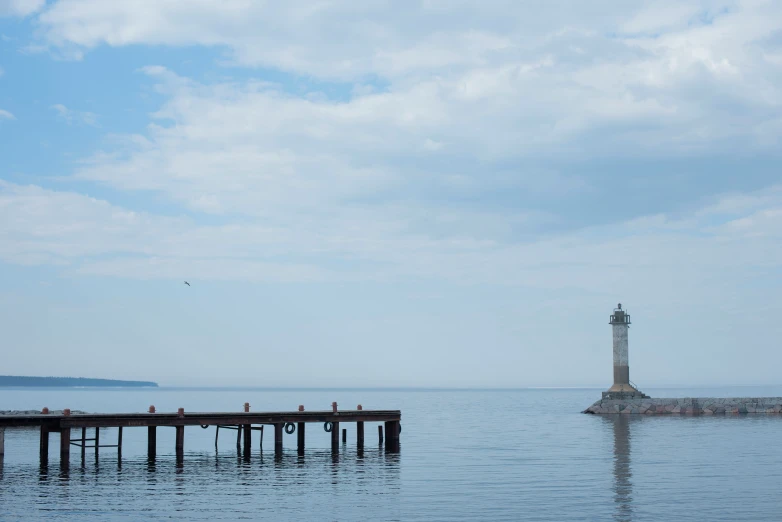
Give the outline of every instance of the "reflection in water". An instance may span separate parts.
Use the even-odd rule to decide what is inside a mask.
[[[633,502],[630,437],[631,423],[641,421],[642,419],[620,414],[621,415],[610,415],[602,417],[607,421],[612,424],[614,441],[613,464],[614,483],[613,487],[615,507],[613,519],[622,522],[630,522],[633,517]]]

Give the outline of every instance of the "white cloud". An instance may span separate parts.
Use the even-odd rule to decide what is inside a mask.
[[[0,120],[5,119],[11,120],[15,120],[16,119],[14,115],[8,111],[1,109],[0,110]]]
[[[93,113],[72,110],[61,104],[56,104],[51,106],[51,109],[55,110],[61,118],[65,120],[68,124],[72,124],[76,122],[96,127],[99,126],[97,120],[97,115]]]
[[[275,281],[432,279],[456,282],[521,285],[550,289],[567,288],[595,292],[618,287],[628,292],[670,292],[677,283],[691,285],[721,277],[729,285],[735,272],[757,269],[779,269],[782,256],[782,191],[779,187],[753,194],[729,195],[704,209],[675,219],[665,215],[654,215],[616,225],[593,227],[548,238],[500,242],[463,232],[437,235],[434,227],[415,226],[415,208],[378,208],[313,219],[295,217],[276,223],[249,221],[220,226],[199,225],[188,219],[165,217],[130,211],[87,196],[1,182],[0,187],[0,256],[5,262],[62,264],[77,272],[138,279],[177,278],[184,273],[202,280]]]
[[[217,46],[226,49],[233,62],[248,66],[277,68],[311,78],[345,80],[354,99],[348,104],[326,104],[323,96],[294,100],[261,85],[228,84],[207,92],[159,67],[144,69],[166,81],[175,98],[190,86],[194,102],[212,104],[208,97],[225,95],[235,106],[248,105],[252,115],[264,104],[268,115],[275,109],[268,103],[276,96],[286,114],[269,116],[280,121],[292,111],[297,119],[285,123],[291,127],[315,120],[308,132],[311,140],[351,126],[364,132],[350,134],[362,145],[431,150],[432,144],[444,144],[438,151],[471,150],[485,157],[517,155],[566,143],[569,154],[612,155],[618,150],[659,154],[691,153],[728,147],[776,147],[782,128],[782,65],[773,59],[778,53],[768,39],[782,28],[782,4],[775,2],[606,2],[597,7],[593,3],[497,1],[480,4],[427,1],[403,10],[393,3],[328,2],[308,5],[249,2],[242,0],[205,0],[189,4],[167,0],[140,0],[131,4],[98,0],[58,0],[39,16],[42,43],[67,54],[80,55],[99,45],[119,46],[152,44]]]
[[[45,4],[46,0],[0,0],[0,17],[5,16],[14,16],[25,17],[39,11]]]

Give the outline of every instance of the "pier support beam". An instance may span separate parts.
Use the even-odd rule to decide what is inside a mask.
[[[399,447],[399,431],[400,425],[399,421],[385,421],[386,430],[385,428],[387,441],[386,444],[386,449],[389,451],[398,451]]]
[[[155,458],[156,454],[156,426],[148,426],[148,458]]]
[[[274,430],[275,454],[281,454],[283,450],[283,431],[284,423],[275,423],[274,426]]]
[[[339,452],[339,422],[332,422],[331,441],[331,446],[332,452]]]
[[[243,425],[244,439],[244,452],[248,455],[251,450],[251,442],[252,432],[251,425]]]
[[[4,442],[5,430],[4,428],[0,428],[0,455],[4,455]]]
[[[357,435],[357,445],[360,449],[364,447],[364,422],[358,422],[356,423]]]
[[[378,429],[379,444],[382,444],[384,440],[383,433],[383,426],[379,424]]]
[[[50,432],[48,426],[42,425],[40,429],[40,439],[39,452],[42,459],[48,459],[49,445],[49,434]]]
[[[66,464],[69,462],[70,450],[70,444],[71,428],[60,428],[60,458],[61,464]]]
[[[297,448],[298,452],[303,452],[305,447],[305,423],[299,422],[297,425]]]
[[[176,426],[176,451],[177,455],[181,455],[183,453],[184,445],[184,426]]]

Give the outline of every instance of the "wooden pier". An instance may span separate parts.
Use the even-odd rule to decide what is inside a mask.
[[[177,413],[156,412],[152,405],[147,413],[123,413],[73,414],[67,409],[61,414],[50,414],[46,408],[39,414],[0,416],[0,456],[4,453],[3,435],[6,428],[40,427],[40,453],[42,460],[49,457],[49,433],[59,433],[61,463],[69,462],[71,445],[79,446],[83,457],[86,448],[116,447],[121,457],[123,428],[147,427],[149,457],[155,457],[157,449],[157,427],[172,427],[176,430],[175,449],[177,457],[183,457],[185,442],[185,427],[194,426],[201,428],[215,427],[215,447],[221,429],[237,430],[237,448],[241,448],[243,442],[245,455],[251,451],[253,431],[260,433],[260,445],[262,449],[264,427],[271,426],[273,431],[275,454],[283,452],[283,432],[290,434],[297,432],[297,451],[304,452],[306,424],[320,423],[330,436],[332,452],[340,452],[340,425],[346,423],[356,423],[356,443],[358,448],[364,448],[364,423],[378,423],[379,443],[383,444],[383,434],[385,430],[385,450],[392,452],[399,452],[399,443],[401,414],[400,410],[363,410],[360,404],[355,410],[338,410],[336,403],[332,403],[332,411],[306,411],[300,405],[298,411],[278,412],[250,412],[249,404],[245,403],[243,412],[186,412],[181,407]],[[117,444],[101,444],[100,428],[118,428]],[[87,438],[87,428],[94,428],[94,437]],[[71,433],[79,429],[79,437],[73,438]],[[343,429],[342,443],[346,443],[346,434]]]

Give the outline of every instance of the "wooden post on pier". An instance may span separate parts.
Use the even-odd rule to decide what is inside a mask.
[[[383,426],[381,425],[378,426],[378,431],[379,443],[382,444],[384,439],[383,436]]]
[[[282,453],[283,449],[283,433],[284,423],[274,423],[274,435],[275,449],[275,453],[278,454]]]
[[[347,430],[343,428],[342,431],[342,442],[344,445],[347,441]]]
[[[82,426],[81,431],[81,458],[83,461],[85,457],[86,445],[86,432],[87,428]]]
[[[117,445],[118,455],[121,456],[122,448],[123,429],[124,428],[120,426],[118,429],[118,434]]]
[[[148,459],[154,459],[156,456],[156,426],[148,426]],[[154,405],[150,405],[148,412],[151,414],[157,413]]]
[[[357,435],[357,445],[358,449],[363,449],[364,445],[364,422],[360,421],[356,423]],[[363,411],[362,405],[360,404],[356,406],[358,411]]]
[[[39,452],[42,459],[47,459],[49,450],[49,434],[50,432],[48,426],[42,425],[40,429],[40,441]]]
[[[70,444],[71,428],[60,428],[60,459],[61,463],[67,464],[69,462],[70,450]]]
[[[390,451],[398,451],[399,443],[399,421],[386,421],[385,423],[386,429],[385,427],[387,441],[386,442],[386,449]]]
[[[148,426],[148,458],[155,458],[156,454],[156,426]]]
[[[4,440],[5,430],[4,428],[0,428],[0,456],[4,455]]]
[[[305,447],[305,423],[299,422],[297,425],[297,448],[298,452],[303,452]]]
[[[331,446],[332,452],[339,452],[339,422],[332,422],[331,441]]]
[[[251,449],[251,440],[252,434],[251,425],[243,425],[244,439],[244,449],[245,453],[249,453]]]
[[[176,426],[176,452],[179,456],[183,453],[184,445],[184,426]]]
[[[94,440],[95,448],[95,453],[97,457],[99,450],[99,448],[100,428],[96,427],[95,430],[95,442]]]

